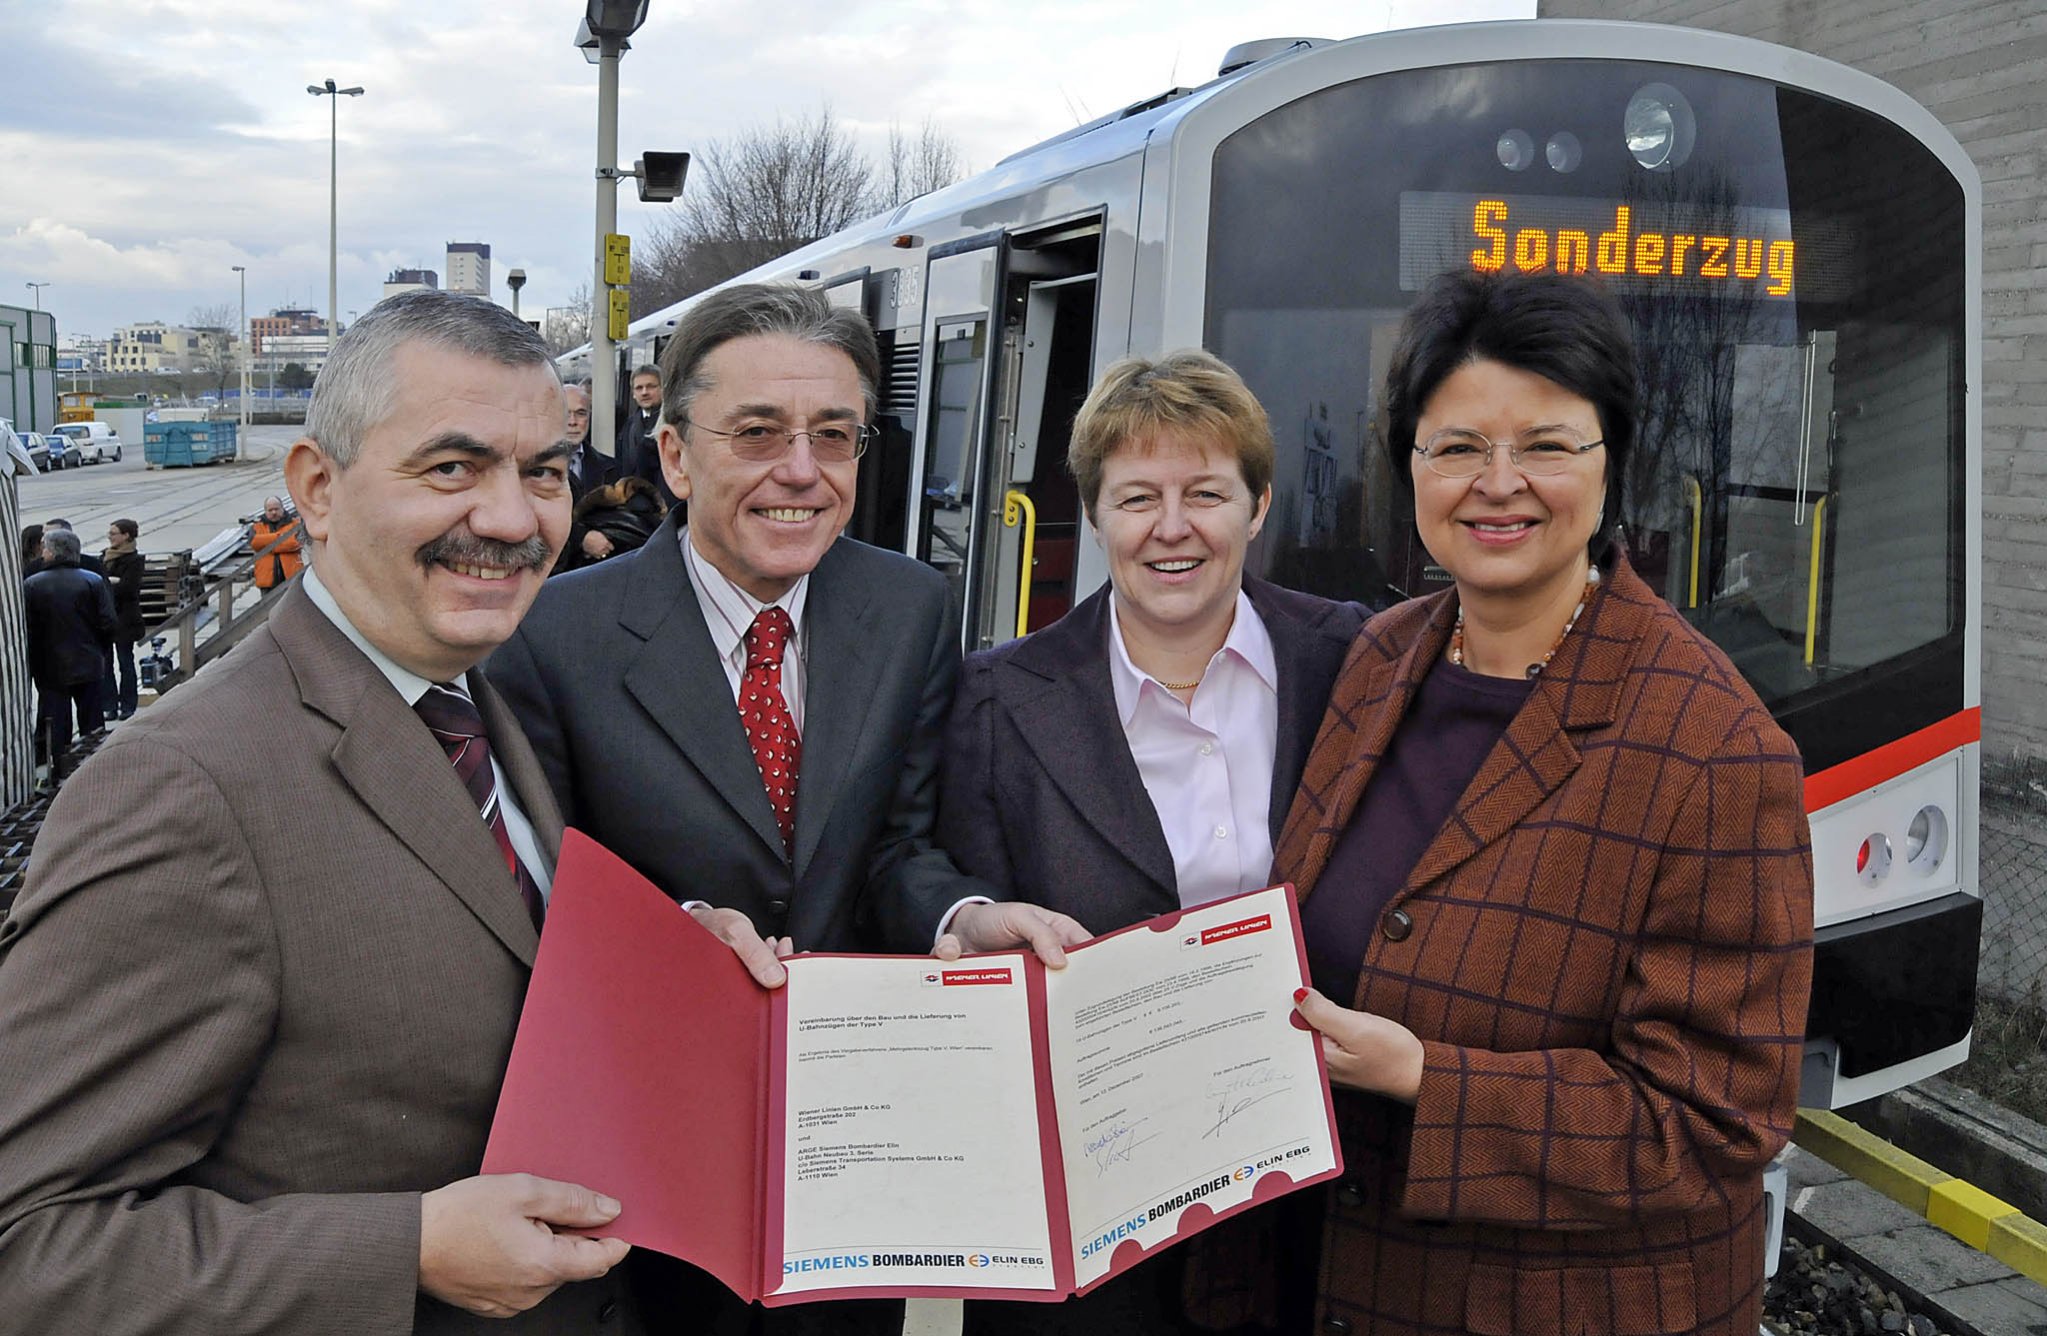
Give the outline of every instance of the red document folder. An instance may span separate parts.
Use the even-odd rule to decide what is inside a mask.
[[[569,831],[555,875],[546,926],[483,1164],[484,1173],[525,1172],[591,1187],[622,1202],[621,1216],[600,1232],[695,1263],[747,1300],[774,1304],[854,1297],[969,1297],[1056,1301],[1085,1290],[1222,1218],[1341,1172],[1326,1084],[1317,1063],[1334,1167],[1298,1179],[1261,1165],[1253,1197],[1217,1214],[1200,1203],[1180,1209],[1177,1234],[1143,1244],[1133,1237],[1087,1246],[1113,1248],[1110,1271],[1078,1287],[1047,1052],[1043,968],[1029,955],[920,962],[948,985],[990,966],[1019,970],[1029,994],[1053,1284],[1046,1289],[993,1288],[971,1284],[858,1284],[777,1295],[783,1279],[785,993],[756,985],[730,950],[623,862],[581,833]],[[1123,931],[1169,930],[1180,914]]]

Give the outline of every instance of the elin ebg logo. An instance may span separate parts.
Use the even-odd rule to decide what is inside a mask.
[[[982,1268],[990,1265],[990,1258],[985,1254],[976,1253],[967,1256],[967,1264],[974,1268]]]
[[[1245,1165],[1236,1170],[1232,1175],[1233,1179],[1240,1182],[1251,1179],[1257,1171],[1253,1166]]]

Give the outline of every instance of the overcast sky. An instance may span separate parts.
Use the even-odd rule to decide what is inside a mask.
[[[0,0],[0,300],[32,305],[27,281],[49,282],[41,297],[63,332],[105,336],[115,325],[150,319],[184,322],[194,307],[238,300],[235,264],[248,266],[248,310],[326,305],[329,102],[304,90],[328,77],[368,92],[339,106],[340,306],[344,316],[372,305],[392,268],[444,269],[447,241],[484,241],[493,247],[493,295],[505,301],[504,271],[525,268],[524,313],[562,304],[590,274],[597,73],[570,44],[581,6],[562,0]],[[1342,37],[1424,22],[1533,17],[1536,0],[1265,0],[821,0],[652,0],[648,20],[621,66],[620,165],[647,148],[691,149],[749,126],[815,111],[823,100],[872,147],[895,121],[913,130],[928,116],[959,142],[975,170],[1046,136],[1174,85],[1204,82],[1233,43],[1270,36]],[[621,187],[620,229],[644,237],[652,213]]]

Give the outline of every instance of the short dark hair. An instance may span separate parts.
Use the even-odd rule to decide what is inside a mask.
[[[39,560],[41,556],[42,541],[44,533],[44,526],[40,524],[31,524],[24,527],[21,532],[22,556],[24,560]]]
[[[1540,376],[1590,402],[1598,414],[1606,456],[1606,495],[1603,520],[1588,545],[1594,560],[1603,559],[1619,539],[1623,482],[1636,434],[1638,410],[1638,367],[1626,320],[1610,293],[1591,279],[1567,275],[1451,271],[1430,281],[1404,320],[1392,355],[1386,386],[1387,431],[1384,442],[1395,480],[1409,489],[1418,420],[1436,391],[1459,367],[1475,361],[1491,361]]]
[[[133,518],[117,518],[111,522],[110,527],[123,533],[132,540],[139,537],[139,525]]]
[[[842,352],[852,362],[861,384],[867,420],[875,414],[880,370],[879,348],[872,328],[858,311],[833,305],[820,290],[802,284],[741,284],[713,292],[691,307],[682,317],[660,360],[663,385],[662,420],[680,429],[695,398],[710,386],[702,371],[703,362],[723,343],[748,336],[781,334]]]
[[[643,376],[652,376],[659,382],[663,376],[658,366],[651,364],[641,364],[633,369],[629,378],[629,383]]]

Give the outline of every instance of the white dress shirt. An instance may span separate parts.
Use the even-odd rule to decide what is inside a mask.
[[[1277,734],[1277,668],[1271,637],[1246,594],[1239,590],[1232,628],[1186,703],[1134,665],[1124,644],[1114,596],[1110,596],[1110,676],[1126,740],[1172,853],[1180,901],[1185,908],[1268,885],[1273,855],[1269,819]]]
[[[468,695],[466,683],[438,684],[401,666],[363,636],[324,587],[313,567],[307,566],[302,582],[311,601],[374,665],[410,707],[414,707],[431,687],[452,685]],[[515,855],[538,887],[544,902],[551,893],[551,876],[531,826],[493,750],[491,762],[498,805]]]
[[[782,680],[784,700],[800,739],[804,725],[804,614],[809,573],[801,575],[790,589],[771,603],[760,601],[738,586],[695,550],[686,526],[679,536],[686,567],[715,650],[727,676],[736,711],[746,663],[744,636],[758,614],[770,606],[780,606],[788,613],[793,629],[784,649]]]

